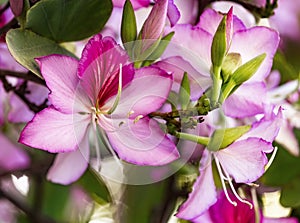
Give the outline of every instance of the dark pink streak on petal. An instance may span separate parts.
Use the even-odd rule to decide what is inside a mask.
[[[81,79],[81,84],[83,88],[89,97],[91,101],[95,103],[99,96],[99,103],[102,104],[110,97],[117,93],[118,85],[119,72],[120,64],[122,65],[122,85],[125,86],[132,80],[134,72],[133,66],[134,65],[130,64],[129,57],[126,52],[116,43],[114,39],[110,37],[106,37],[102,38],[101,34],[97,34],[91,39],[85,47],[83,51],[82,56],[79,62],[78,74]]]

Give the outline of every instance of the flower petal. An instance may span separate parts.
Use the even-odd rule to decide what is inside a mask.
[[[291,217],[287,218],[263,218],[263,223],[298,223],[298,222],[297,218]]]
[[[191,94],[191,99],[193,100],[197,100],[203,93],[207,88],[209,86],[211,86],[212,82],[211,78],[200,73],[186,61],[182,58],[178,56],[176,57],[170,57],[160,61],[155,64],[155,65],[168,72],[172,73],[173,78],[174,82],[173,80],[172,90],[176,92],[179,92],[180,87],[184,72],[187,72],[188,74],[190,84]]]
[[[114,39],[110,37],[106,37],[102,38],[101,34],[98,34],[89,40],[82,53],[82,56],[79,62],[78,74],[81,79],[81,85],[84,90],[92,102],[95,103],[98,97],[99,99],[99,106],[103,105],[107,99],[116,94],[118,89],[118,84],[120,69],[120,64],[122,67],[122,86],[126,86],[132,79],[134,74],[133,64],[130,64],[129,57],[126,52],[116,43]]]
[[[245,63],[258,56],[266,52],[266,57],[255,74],[248,81],[256,81],[258,82],[263,81],[266,76],[269,75],[273,61],[273,58],[278,46],[279,42],[279,36],[277,32],[269,28],[260,26],[261,27],[255,27],[245,30],[241,30],[235,33],[234,33],[231,46],[228,53],[239,53],[242,59],[242,63]],[[244,44],[246,43],[252,43],[250,44]]]
[[[207,8],[203,13],[202,13],[198,24],[196,26],[201,28],[203,29],[212,35],[214,35],[224,15],[212,9]],[[242,21],[234,15],[229,15],[232,16],[233,28],[233,33],[239,30],[241,30],[246,29],[246,28]]]
[[[231,176],[234,178],[237,183],[247,183],[252,182],[258,179],[264,172],[264,167],[267,163],[267,159],[265,155],[262,151],[265,149],[269,150],[273,149],[272,144],[258,138],[250,138],[245,140],[237,141],[232,144],[225,149],[219,151],[214,154],[219,160],[223,169]]]
[[[29,165],[29,158],[25,152],[15,145],[8,140],[4,135],[0,134],[0,143],[1,147],[0,152],[0,172],[5,171],[10,171],[25,168]]]
[[[176,215],[177,217],[188,220],[195,220],[207,210],[212,205],[217,201],[217,194],[214,182],[212,168],[211,164],[212,160],[211,159],[211,155],[209,151],[205,150],[202,157],[200,165],[200,175],[197,179],[193,187],[193,191],[189,195],[188,199],[181,205],[177,214]]]
[[[155,120],[147,118],[143,118],[136,122],[132,120],[128,119],[120,120],[114,120],[115,126],[115,131],[106,131],[106,133],[112,146],[117,153],[120,158],[128,162],[139,165],[146,165],[157,166],[167,164],[175,160],[180,156],[174,144],[159,127],[158,123]]]
[[[180,13],[177,7],[174,3],[174,0],[168,0],[168,4],[167,15],[170,22],[172,28],[177,23],[180,18]]]
[[[267,102],[267,92],[265,84],[262,82],[256,82],[254,83],[244,84],[239,87],[235,92],[226,99],[223,105],[224,112],[227,116],[237,118],[243,118],[253,116],[264,113],[265,105]],[[251,97],[248,96],[251,95]]]
[[[78,86],[79,78],[77,77],[77,73],[78,61],[71,57],[60,55],[51,55],[36,59],[40,66],[41,72],[45,80],[47,85],[51,92],[49,96],[49,99],[55,108],[60,111],[68,114],[72,113],[74,105],[74,98],[77,86]]]
[[[158,68],[152,67],[145,67],[137,70],[134,78],[130,84],[122,91],[120,100],[118,105],[116,109],[112,114],[112,118],[122,118],[129,117],[133,119],[140,115],[144,116],[152,112],[157,110],[161,107],[168,97],[171,88],[172,82],[172,76],[167,74],[165,71]],[[115,100],[115,97],[112,97],[106,104],[103,108],[107,107],[107,108],[111,107]]]
[[[133,7],[135,10],[140,8],[143,7],[148,7],[150,4],[150,0],[130,0],[133,6]],[[125,0],[113,0],[113,5],[116,7],[124,8],[123,7],[125,3]]]
[[[162,57],[165,58],[175,56],[181,56],[185,60],[189,62],[195,69],[203,75],[210,77],[211,57],[211,47],[213,36],[204,30],[198,27],[194,27],[190,25],[175,25],[172,29],[168,29],[167,32],[175,31],[175,33],[170,44],[169,44]],[[196,43],[202,43],[200,44],[194,44]]]
[[[40,112],[36,114],[32,121],[27,124],[23,130],[20,137],[19,142],[20,142],[26,145],[48,151],[53,153],[60,152],[69,152],[78,149],[78,144],[82,139],[85,134],[88,125],[90,121],[90,117],[87,115],[81,115],[65,114],[60,112],[56,110],[52,107],[49,107]]]
[[[280,144],[288,151],[293,155],[295,156],[299,156],[299,146],[298,141],[293,131],[293,129],[291,125],[290,125],[288,121],[284,121],[280,128],[279,132],[276,138],[276,142],[277,142]]]
[[[67,185],[79,179],[85,171],[87,169],[89,160],[89,142],[88,138],[86,134],[80,143],[79,147],[76,151],[58,154],[53,164],[49,170],[47,175],[47,179],[55,183],[64,184],[62,185]]]
[[[280,108],[277,115],[275,115],[272,111],[271,114],[267,114],[260,120],[254,123],[249,131],[242,136],[239,140],[245,139],[251,137],[255,137],[260,138],[268,142],[273,142],[276,136],[277,136],[283,121],[282,116],[282,111]],[[263,151],[266,152],[271,152],[269,151]]]
[[[8,115],[8,119],[10,122],[17,123],[26,122],[30,121],[33,117],[34,116],[34,112],[30,110],[26,104],[16,95],[12,94],[10,98],[10,109]],[[41,85],[33,83],[34,82],[28,82],[27,84],[27,88],[30,93],[26,94],[27,98],[30,102],[37,104],[35,105],[40,105],[44,103],[48,96],[49,92],[48,88],[45,87]]]

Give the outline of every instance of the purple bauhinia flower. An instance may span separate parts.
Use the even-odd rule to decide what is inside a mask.
[[[193,221],[203,214],[212,205],[217,202],[217,193],[214,180],[212,165],[212,161],[215,162],[227,200],[235,207],[238,203],[231,199],[226,188],[225,183],[227,181],[232,192],[239,201],[246,204],[251,205],[248,201],[242,199],[237,193],[232,183],[232,179],[238,183],[250,183],[258,179],[265,171],[265,167],[268,161],[265,153],[272,152],[273,148],[272,143],[278,133],[282,119],[282,113],[280,109],[276,116],[272,111],[270,114],[266,114],[262,119],[254,123],[249,131],[231,144],[226,147],[216,151],[204,150],[200,163],[200,175],[193,186],[193,190],[186,201],[182,205],[177,213],[177,217],[184,219]],[[267,127],[269,131],[265,131]]]
[[[25,168],[29,166],[30,161],[28,156],[25,151],[24,151],[20,148],[12,143],[6,136],[1,133],[0,134],[0,143],[1,147],[0,152],[0,173],[5,173],[5,172],[17,170]]]
[[[192,220],[193,223],[257,223],[255,209],[250,207],[246,204],[236,199],[233,193],[229,193],[230,198],[236,202],[238,206],[234,206],[229,203],[224,192],[220,192],[218,195],[218,199],[217,202],[198,218]],[[261,211],[259,211],[259,223],[298,223],[298,220],[295,218],[267,218],[263,216]]]
[[[39,113],[27,125],[21,133],[20,142],[24,144],[54,153],[59,153],[48,175],[49,179],[56,182],[66,184],[76,180],[86,170],[89,154],[89,133],[101,132],[105,142],[106,136],[114,150],[121,159],[139,165],[164,165],[178,158],[179,154],[174,144],[160,128],[158,123],[146,115],[162,107],[169,93],[172,82],[171,76],[161,69],[150,67],[142,68],[135,71],[125,51],[110,37],[103,38],[99,33],[90,40],[83,51],[80,61],[67,56],[57,55],[52,55],[36,59],[40,65],[42,74],[50,91],[49,99],[52,105]]]

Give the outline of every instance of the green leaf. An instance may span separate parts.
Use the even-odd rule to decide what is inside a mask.
[[[182,109],[186,109],[188,106],[190,102],[190,85],[188,76],[186,72],[185,72],[182,79],[181,83],[181,87],[179,93],[179,100]]]
[[[211,58],[213,66],[214,67],[221,67],[227,50],[226,35],[226,20],[227,16],[225,14],[223,18],[221,21],[213,38],[213,40],[211,50]]]
[[[65,220],[66,212],[65,208],[67,203],[69,199],[70,191],[70,187],[65,186],[57,184],[55,184],[47,181],[45,182],[44,183],[44,187],[43,202],[42,209],[44,214],[56,220],[62,222],[60,221]]]
[[[26,27],[34,32],[57,42],[64,42],[81,40],[101,31],[111,14],[112,10],[112,4],[111,0],[44,0],[37,3],[28,11]]]
[[[97,172],[91,168],[88,168],[88,169],[84,174],[78,181],[77,183],[83,187],[90,195],[94,200],[100,204],[111,202],[112,200],[110,193],[105,184]]]
[[[266,54],[264,53],[259,55],[242,65],[233,73],[231,77],[237,85],[240,85],[251,78],[259,68],[266,56]]]
[[[240,126],[232,128],[220,129],[215,130],[211,138],[207,147],[210,151],[217,151],[225,148],[231,144],[243,135],[250,130],[251,126],[249,125],[243,125],[245,126]]]
[[[6,40],[9,50],[15,59],[22,65],[40,77],[41,77],[40,70],[38,65],[34,59],[43,56],[53,54],[62,54],[71,56],[76,57],[64,48],[63,48],[53,41],[46,38],[40,36],[28,30],[14,29],[8,32],[6,36]]]
[[[121,38],[123,43],[130,42],[136,40],[137,35],[137,31],[136,20],[133,8],[131,3],[130,0],[126,0],[125,4],[124,4],[122,20],[121,27]]]
[[[3,5],[7,3],[9,1],[7,0],[0,0],[0,5]]]
[[[168,219],[173,212],[176,200],[176,196],[172,196],[168,197],[168,195],[172,195],[172,185],[174,188],[175,184],[170,178],[166,180],[160,182],[146,185],[128,185],[126,186],[122,200],[122,205],[118,206],[124,209],[118,210],[120,222],[125,223],[138,223],[161,222],[168,222]]]
[[[170,32],[170,33],[163,37],[160,41],[158,46],[157,47],[147,59],[151,63],[158,59],[162,55],[169,44],[171,40],[175,33],[176,32]]]
[[[281,77],[281,82],[284,83],[291,80],[296,79],[298,78],[298,74],[294,67],[293,67],[285,57],[285,55],[279,51],[278,50],[274,57],[273,64],[273,68],[271,69],[277,70],[282,74]]]
[[[274,187],[282,186],[289,183],[290,182],[296,177],[300,174],[300,157],[296,157],[292,155],[280,145],[276,144],[277,147],[278,145],[278,151],[274,160],[272,164],[268,169],[261,179],[261,180],[265,185],[270,186],[276,186]]]
[[[288,207],[297,208],[295,207],[300,207],[300,174],[299,176],[295,178],[289,183],[283,186],[282,189],[281,193],[280,202],[283,206]]]

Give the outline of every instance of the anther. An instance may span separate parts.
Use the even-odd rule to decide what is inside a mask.
[[[134,124],[136,124],[140,119],[144,117],[143,115],[138,115],[134,120]]]

